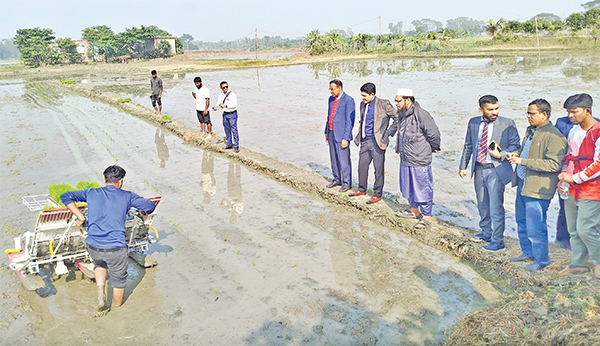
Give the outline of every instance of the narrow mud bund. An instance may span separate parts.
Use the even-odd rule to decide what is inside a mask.
[[[324,188],[328,181],[321,176],[307,171],[289,163],[285,163],[251,150],[240,147],[240,153],[236,154],[229,150],[222,150],[223,143],[200,139],[200,132],[185,125],[176,119],[171,122],[162,121],[149,109],[134,103],[117,103],[118,95],[98,91],[96,88],[89,88],[79,85],[64,85],[55,83],[66,89],[88,98],[110,105],[150,123],[162,126],[189,143],[197,145],[203,149],[218,153],[228,158],[267,175],[298,190],[320,197],[325,200],[359,212],[370,220],[388,228],[397,230],[415,237],[425,244],[444,250],[481,268],[485,268],[485,273],[494,276],[504,273],[511,272],[510,278],[503,278],[507,283],[536,285],[549,279],[550,274],[542,273],[533,274],[522,270],[515,270],[509,259],[514,253],[490,253],[466,239],[474,231],[452,224],[438,221],[428,230],[416,230],[412,227],[415,222],[408,222],[395,216],[395,212],[407,207],[389,199],[384,199],[384,203],[370,205],[366,203],[367,198],[349,198],[347,194],[338,193],[336,189]],[[506,239],[506,243],[512,244],[518,249],[518,242],[514,239]]]

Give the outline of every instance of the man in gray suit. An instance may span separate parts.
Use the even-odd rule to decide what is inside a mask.
[[[498,99],[492,95],[484,95],[479,100],[479,110],[483,116],[473,117],[469,121],[464,146],[460,162],[459,176],[465,179],[467,166],[471,160],[471,175],[474,179],[474,184],[480,218],[479,225],[482,233],[470,237],[470,241],[481,242],[490,242],[483,248],[489,251],[496,251],[504,249],[503,239],[505,227],[504,191],[505,185],[512,180],[513,169],[505,154],[513,152],[520,148],[520,140],[515,123],[512,119],[498,116],[499,110]]]
[[[359,162],[358,172],[359,178],[359,185],[357,190],[349,195],[353,197],[366,194],[368,175],[368,169],[371,162],[374,162],[375,177],[374,192],[372,198],[367,201],[368,204],[378,203],[382,197],[384,181],[385,152],[389,143],[388,128],[391,119],[393,124],[397,119],[396,111],[389,100],[377,98],[375,95],[376,86],[370,82],[365,84],[360,88],[362,100],[360,107],[360,124],[358,133],[354,141],[357,146],[360,144]]]

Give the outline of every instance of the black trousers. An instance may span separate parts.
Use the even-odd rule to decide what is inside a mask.
[[[369,165],[373,162],[375,178],[373,197],[381,197],[383,192],[385,163],[385,151],[378,146],[374,137],[367,137],[362,139],[360,146],[358,171],[359,179],[359,184],[358,191],[367,191],[367,186]]]

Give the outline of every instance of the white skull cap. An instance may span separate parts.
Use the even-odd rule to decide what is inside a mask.
[[[400,88],[397,91],[397,95],[400,96],[413,96],[414,98],[414,94],[412,89]]]

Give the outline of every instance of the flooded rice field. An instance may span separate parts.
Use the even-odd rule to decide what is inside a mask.
[[[219,83],[225,79],[238,96],[240,140],[242,146],[299,166],[327,177],[331,177],[328,150],[324,143],[323,133],[327,110],[328,81],[339,77],[344,83],[344,91],[354,98],[358,106],[360,99],[360,86],[369,80],[377,85],[377,96],[393,101],[397,88],[413,88],[417,101],[433,115],[442,133],[442,151],[434,156],[434,216],[476,230],[479,222],[472,179],[459,179],[458,169],[468,118],[479,115],[477,99],[484,94],[495,94],[500,100],[500,115],[514,119],[522,136],[528,124],[525,114],[528,103],[537,98],[546,98],[553,107],[551,121],[566,115],[561,103],[573,93],[587,92],[600,99],[600,65],[593,57],[578,57],[541,57],[482,59],[421,59],[320,63],[308,65],[222,71],[197,74],[163,75],[165,90],[163,95],[164,113],[198,128],[192,95],[193,77],[200,76],[211,91],[211,98],[214,103],[220,92]],[[134,80],[111,81],[99,89],[118,92],[144,106],[151,107],[148,96],[149,80]],[[398,158],[393,151],[394,143],[387,152],[384,192],[392,199],[398,192]],[[506,188],[507,234],[516,238],[516,223],[514,219],[515,188]],[[549,209],[550,240],[555,240],[555,223],[558,207],[557,196]],[[352,145],[353,178],[357,184],[358,147]],[[216,131],[223,136],[220,113],[212,112],[212,120]],[[374,181],[371,169],[369,183]],[[100,85],[108,82],[97,80]]]
[[[500,293],[475,271],[452,256],[423,245],[413,239],[388,230],[339,207],[311,198],[224,158],[185,144],[182,140],[114,108],[72,95],[60,88],[41,82],[7,81],[0,86],[0,114],[2,125],[0,207],[2,211],[0,246],[12,248],[12,238],[34,227],[35,214],[21,205],[20,196],[46,193],[49,183],[75,184],[81,180],[101,181],[103,168],[116,162],[126,168],[125,187],[144,196],[163,195],[153,226],[159,230],[159,242],[150,246],[150,254],[158,260],[158,266],[147,270],[131,262],[124,306],[94,319],[95,284],[75,270],[51,282],[51,274],[45,273],[48,286],[38,293],[24,290],[3,258],[0,273],[0,323],[2,344],[37,345],[41,344],[190,345],[429,345],[443,338],[443,331],[468,312],[490,305]],[[215,94],[217,82],[226,78],[241,96],[242,145],[326,175],[327,157],[321,131],[328,78],[292,82],[294,76],[311,70],[309,66],[258,70],[244,70],[203,76]],[[193,124],[189,74],[173,82],[166,80],[165,113]],[[362,83],[359,77],[343,76],[350,94]],[[395,189],[390,177],[388,191]]]

